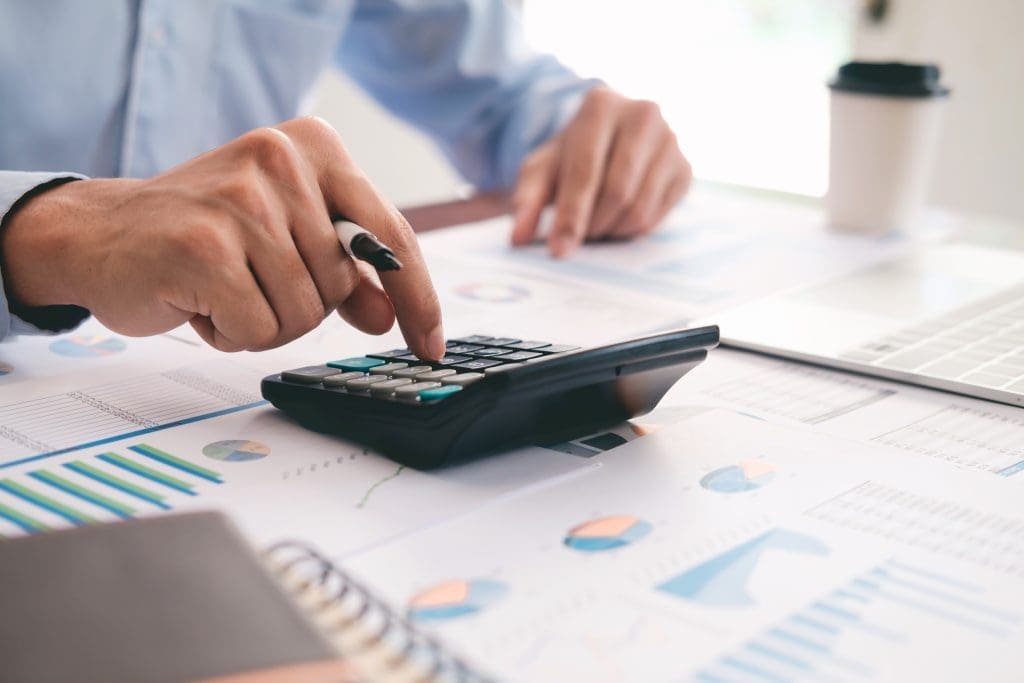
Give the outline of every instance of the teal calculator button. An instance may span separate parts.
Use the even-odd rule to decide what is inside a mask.
[[[383,365],[386,361],[382,359],[363,357],[354,357],[345,359],[327,362],[327,366],[340,369],[346,371],[366,371],[379,365]]]
[[[422,401],[441,399],[458,392],[462,390],[461,386],[448,385],[424,390],[419,393],[419,396]]]

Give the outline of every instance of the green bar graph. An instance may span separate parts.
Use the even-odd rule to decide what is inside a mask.
[[[123,457],[113,452],[97,455],[99,459],[150,480],[189,495],[195,495],[192,485],[182,480]]]
[[[26,514],[0,503],[0,517],[9,521],[28,533],[32,533],[40,531],[45,531],[49,529],[48,525]]]
[[[139,444],[128,447],[130,450],[187,473],[217,483],[223,483],[219,473],[210,469],[202,467],[147,444]]]
[[[49,511],[79,526],[97,522],[96,519],[43,494],[37,492],[8,478],[0,481],[0,488],[26,501],[34,504],[41,508]]]
[[[150,503],[162,509],[171,509],[164,501],[165,496],[94,467],[82,461],[75,461],[63,464],[65,467],[81,475],[137,498]]]
[[[71,495],[105,509],[119,517],[127,519],[132,517],[137,511],[131,507],[97,492],[90,490],[54,473],[44,470],[30,472],[29,476]]]

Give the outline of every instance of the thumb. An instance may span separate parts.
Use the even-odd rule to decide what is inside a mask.
[[[528,244],[535,239],[542,210],[554,195],[555,183],[557,177],[559,144],[557,140],[552,140],[536,150],[522,165],[513,198],[513,204],[515,212],[515,221],[511,239],[512,245],[519,246]]]

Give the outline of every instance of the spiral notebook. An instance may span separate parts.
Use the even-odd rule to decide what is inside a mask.
[[[282,543],[259,555],[252,550],[231,522],[219,512],[200,512],[107,524],[0,541],[0,602],[4,607],[0,623],[0,678],[27,683],[58,681],[195,681],[233,683],[376,681],[473,682],[488,679],[433,639],[422,633],[321,555],[299,543]]]

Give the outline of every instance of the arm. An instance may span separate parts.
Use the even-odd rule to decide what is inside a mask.
[[[0,340],[19,334],[32,334],[60,332],[74,328],[88,316],[88,311],[77,306],[63,305],[36,307],[26,306],[11,296],[12,284],[8,278],[7,264],[3,247],[3,238],[9,222],[20,209],[37,195],[66,182],[83,177],[73,173],[52,173],[0,171],[0,275],[3,279],[0,289]]]
[[[512,188],[525,155],[559,131],[574,114],[585,92],[597,85],[596,81],[581,79],[550,56],[536,54],[526,46],[516,14],[503,0],[434,0],[412,3],[395,0],[360,0],[337,51],[337,65],[393,113],[431,135],[458,170],[480,189]]]
[[[338,64],[391,111],[432,135],[462,174],[483,190],[515,187],[513,244],[527,244],[535,239],[542,208],[551,202],[556,206],[548,247],[557,258],[567,256],[584,240],[627,239],[650,232],[687,191],[693,173],[656,104],[628,98],[594,81],[580,79],[550,56],[533,54],[524,43],[517,17],[504,0],[427,0],[417,3],[394,0],[361,0],[338,50]]]
[[[48,188],[20,204],[5,222],[0,238],[7,295],[26,307],[81,306],[113,331],[132,336],[160,334],[188,321],[211,346],[227,351],[266,349],[282,345],[313,329],[333,310],[361,331],[382,334],[397,319],[410,348],[422,358],[440,358],[445,345],[438,302],[410,226],[351,161],[337,133],[321,120],[301,119],[251,132],[151,179],[87,179]],[[339,243],[330,216],[343,216],[378,234],[404,265],[401,271],[378,274],[349,258]]]

